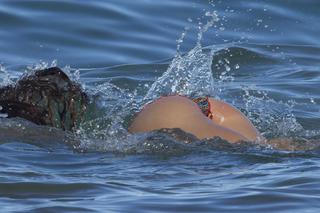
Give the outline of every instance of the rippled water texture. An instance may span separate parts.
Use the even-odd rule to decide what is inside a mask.
[[[319,1],[277,0],[210,1],[202,0],[142,0],[74,1],[2,0],[0,4],[0,86],[10,84],[25,72],[35,69],[58,65],[63,68],[73,80],[80,82],[94,103],[85,122],[73,133],[35,125],[23,120],[0,118],[0,198],[1,212],[258,212],[318,212],[320,207],[319,159],[320,117],[319,97],[320,63],[320,30]],[[266,138],[291,138],[295,143],[291,151],[250,144],[232,145],[218,139],[199,141],[177,129],[136,135],[129,134],[126,129],[135,113],[147,102],[163,94],[178,93],[186,95],[207,94],[233,104],[246,114]]]

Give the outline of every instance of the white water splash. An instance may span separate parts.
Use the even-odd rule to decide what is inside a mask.
[[[155,81],[147,93],[145,97],[146,100],[153,100],[161,96],[173,94],[178,94],[188,96],[194,95],[195,92],[197,96],[198,95],[208,95],[214,93],[214,88],[213,84],[214,82],[211,69],[213,51],[204,52],[201,46],[197,46],[185,55],[183,56],[177,55],[173,60],[167,71],[159,78]]]
[[[297,120],[292,111],[295,104],[293,103],[287,103],[280,101],[276,101],[270,97],[266,91],[261,90],[254,85],[247,86],[242,86],[241,89],[243,91],[243,95],[241,97],[244,105],[240,105],[246,112],[247,116],[264,135],[273,137],[277,136],[284,137],[295,135],[299,132],[304,130]]]
[[[92,103],[89,106],[89,111],[94,112],[81,124],[76,132],[76,136],[82,142],[77,146],[77,150],[118,151],[124,151],[133,145],[136,136],[133,135],[128,132],[126,123],[128,119],[134,112],[137,107],[137,101],[135,98],[137,95],[135,91],[132,92],[127,90],[122,89],[106,81],[105,83],[98,85],[94,88],[87,90],[90,95]]]
[[[46,69],[50,67],[54,67],[58,66],[58,64],[57,60],[53,60],[51,63],[44,61],[40,60],[40,62],[38,63],[27,66],[27,67],[26,71],[30,73],[31,71],[31,73],[35,71],[35,70],[39,70]]]
[[[145,96],[145,100],[153,100],[161,96],[173,94],[186,95],[184,96],[200,95],[214,95],[214,81],[211,68],[214,51],[213,49],[203,49],[201,42],[205,32],[214,25],[214,23],[219,21],[218,14],[214,11],[212,12],[206,12],[205,16],[210,18],[204,26],[200,21],[198,27],[198,36],[196,46],[187,53],[183,55],[180,54],[180,47],[186,35],[187,31],[186,29],[178,40],[177,49],[177,53],[166,72],[155,81]]]
[[[9,73],[4,66],[0,64],[0,77],[1,81],[0,83],[0,87],[6,86],[12,84],[13,82]]]

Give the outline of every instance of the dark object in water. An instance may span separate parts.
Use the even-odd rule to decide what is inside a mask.
[[[68,76],[63,71],[57,67],[53,67],[47,69],[35,71],[32,75],[25,76],[18,80],[15,84],[0,88],[0,112],[7,114],[7,118],[16,117],[20,117],[28,120],[40,125],[46,125],[56,127],[65,130],[72,130],[81,119],[87,107],[88,101],[87,95],[82,90],[80,85],[70,80]]]

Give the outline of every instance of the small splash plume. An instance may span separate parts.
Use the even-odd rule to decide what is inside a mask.
[[[0,66],[0,77],[1,81],[0,83],[0,87],[6,86],[12,84],[13,82],[9,73],[6,69],[1,63]]]
[[[275,137],[287,137],[295,135],[299,132],[303,131],[303,127],[299,123],[293,113],[294,103],[288,103],[280,101],[277,101],[271,98],[266,91],[261,90],[254,85],[247,86],[242,86],[241,89],[243,93],[242,97],[242,104],[238,105],[244,110],[246,115],[263,134],[266,138]]]
[[[54,59],[53,61],[49,62],[40,60],[39,62],[31,65],[27,66],[26,70],[26,74],[28,75],[33,73],[36,70],[41,70],[46,69],[52,67],[59,67],[58,60]],[[69,65],[67,65],[61,68],[68,76],[72,81],[74,81],[78,83],[80,83],[80,70],[71,68]],[[82,86],[84,87],[85,85],[83,82]]]
[[[27,67],[26,71],[28,72],[32,72],[36,70],[41,70],[46,69],[51,67],[55,67],[59,65],[58,64],[57,60],[53,60],[51,63],[44,61],[40,60],[40,62],[38,63],[27,66]]]
[[[145,97],[146,100],[153,100],[161,96],[173,94],[178,94],[188,96],[192,96],[196,91],[197,95],[206,95],[214,93],[213,78],[211,70],[212,57],[213,51],[204,52],[200,46],[197,46],[183,56],[178,55],[174,58],[170,66],[166,72],[159,78],[155,81],[147,93]]]
[[[106,81],[105,83],[98,85],[94,88],[88,89],[87,90],[91,98],[91,103],[89,104],[87,116],[81,124],[75,134],[80,143],[76,146],[74,148],[79,151],[85,151],[92,150],[97,151],[120,152],[125,152],[137,143],[137,137],[129,133],[128,130],[129,122],[137,108],[138,102],[136,98],[136,91],[129,91],[118,87]]]
[[[219,20],[217,13],[215,12],[206,12],[205,15],[210,18],[204,26],[200,21],[198,27],[198,36],[196,46],[187,53],[182,55],[180,52],[180,47],[187,33],[188,28],[184,31],[178,40],[177,49],[177,53],[166,72],[154,82],[145,96],[145,100],[153,100],[161,96],[173,94],[186,95],[184,96],[203,95],[214,95],[214,81],[211,68],[214,51],[213,49],[204,49],[201,44],[203,34]]]
[[[116,135],[124,134],[128,133],[125,127],[125,118],[131,115],[134,103],[134,94],[129,91],[120,88],[108,82],[107,82],[86,91],[91,95],[91,103],[89,106],[89,117],[85,119],[86,121],[80,126],[83,128],[89,128],[91,132],[87,134],[94,133],[97,137],[98,131],[101,135],[101,137],[112,137]]]

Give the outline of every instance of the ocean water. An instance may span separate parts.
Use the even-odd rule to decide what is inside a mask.
[[[82,85],[94,103],[89,117],[73,132],[64,132],[60,130],[36,125],[21,119],[0,118],[0,212],[260,212],[320,212],[320,160],[319,156],[320,136],[320,30],[320,2],[316,0],[225,0],[221,1],[195,0],[110,0],[100,1],[52,0],[48,1],[32,0],[2,0],[0,4],[0,86],[8,85],[32,70],[58,65],[74,80]],[[134,115],[145,103],[162,95],[177,93],[185,95],[210,95],[234,105],[246,114],[266,138],[289,138],[292,142],[286,151],[282,146],[264,146],[250,144],[232,145],[218,139],[198,141],[179,130],[130,135],[126,129]]]

